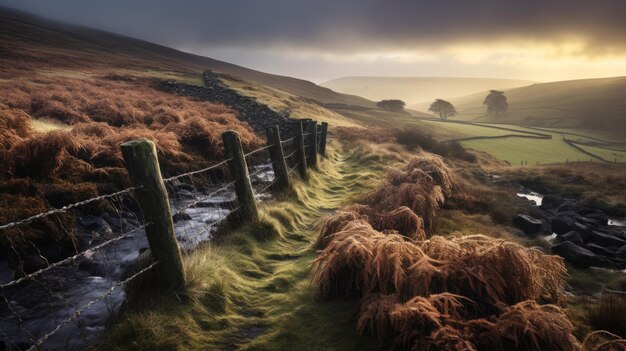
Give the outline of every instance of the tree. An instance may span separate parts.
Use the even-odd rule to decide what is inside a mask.
[[[495,90],[491,90],[484,100],[483,105],[487,105],[487,109],[488,113],[495,113],[497,116],[501,112],[505,112],[508,108],[508,104],[506,96],[505,97],[504,92]]]
[[[385,110],[393,112],[402,112],[404,109],[405,104],[406,103],[401,100],[394,99],[390,99],[388,100],[384,100],[377,102],[377,106],[382,109]]]
[[[429,106],[429,111],[437,113],[442,120],[446,120],[448,117],[455,116],[457,112],[454,106],[449,102],[441,99],[437,99]]]

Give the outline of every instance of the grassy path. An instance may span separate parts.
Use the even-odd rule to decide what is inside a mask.
[[[337,147],[312,175],[308,181],[296,184],[294,193],[268,203],[261,208],[262,218],[260,223],[227,234],[219,241],[197,251],[185,259],[193,301],[182,305],[171,300],[154,303],[147,307],[127,312],[111,329],[102,341],[102,349],[147,350],[293,350],[367,350],[376,348],[376,342],[356,334],[354,317],[358,306],[355,300],[320,301],[316,296],[316,288],[310,284],[310,263],[317,256],[311,245],[316,241],[320,218],[368,191],[382,173],[387,161],[359,150]]]

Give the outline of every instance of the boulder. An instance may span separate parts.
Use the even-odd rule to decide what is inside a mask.
[[[577,245],[570,241],[565,241],[551,247],[551,252],[558,255],[562,257],[567,261],[578,267],[589,267],[598,261],[598,255],[591,251],[587,249]]]
[[[626,261],[619,259],[611,258],[598,255],[586,248],[577,245],[570,241],[566,241],[550,247],[552,252],[564,258],[568,262],[578,267],[584,268],[592,266],[616,269],[624,269],[626,266]]]
[[[542,202],[540,208],[545,210],[558,208],[561,204],[563,204],[564,200],[561,196],[554,194],[548,194],[543,197]]]
[[[513,220],[514,226],[522,230],[527,234],[535,234],[539,232],[542,227],[542,222],[539,220],[527,215],[519,214]]]
[[[585,244],[582,238],[578,232],[574,231],[571,231],[564,234],[558,236],[555,240],[556,243],[560,243],[562,242],[569,241],[579,245]]]
[[[594,220],[601,224],[603,226],[609,225],[608,224],[608,220],[609,220],[608,216],[601,211],[596,211],[596,212],[589,214],[586,217]]]
[[[192,217],[188,214],[184,212],[180,212],[175,214],[174,214],[172,218],[175,223],[179,222],[180,221],[187,221],[192,219]]]
[[[581,236],[585,242],[588,241],[594,229],[594,228],[591,227],[583,223],[579,222],[575,222],[573,226],[573,230],[577,231]]]
[[[626,260],[626,245],[624,245],[617,250],[615,254],[615,257],[621,259]]]
[[[558,212],[571,211],[572,211],[578,214],[583,215],[594,212],[593,211],[593,210],[585,206],[578,204],[574,202],[565,202],[558,207]]]
[[[599,231],[596,230],[591,232],[591,234],[589,237],[589,241],[605,247],[611,246],[620,247],[626,245],[626,240],[612,234]]]
[[[613,248],[601,246],[597,244],[593,243],[589,243],[584,247],[591,251],[599,255],[601,255],[609,257],[614,257],[616,253],[617,250]]]
[[[551,219],[550,224],[551,222],[552,230],[557,234],[564,234],[573,230],[574,230],[574,220],[568,217],[566,217],[558,216]]]

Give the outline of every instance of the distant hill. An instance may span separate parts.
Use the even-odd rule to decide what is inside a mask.
[[[509,111],[498,116],[486,115],[486,110],[483,104],[487,91],[462,97],[453,98],[449,99],[456,107],[459,112],[457,119],[490,122],[502,122],[533,126],[594,129],[600,129],[626,132],[626,77],[575,80],[535,84],[524,87],[504,90],[509,103]]]
[[[321,83],[320,85],[342,93],[357,95],[375,101],[393,98],[400,99],[406,102],[409,107],[415,108],[414,104],[433,100],[437,98],[446,98],[466,95],[490,89],[503,89],[523,86],[532,84],[532,81],[508,79],[480,78],[428,77],[344,77]],[[418,109],[425,110],[422,105]]]

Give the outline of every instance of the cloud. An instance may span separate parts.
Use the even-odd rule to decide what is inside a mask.
[[[626,0],[398,0],[394,1],[376,0],[235,0],[223,1],[109,0],[104,3],[80,0],[34,0],[26,2],[21,0],[0,0],[1,4],[54,18],[108,30],[177,47],[236,47],[289,49],[342,54],[360,52],[425,50],[454,45],[468,41],[489,44],[523,40],[551,43],[557,46],[564,40],[574,37],[584,44],[577,54],[594,55],[621,52],[626,49],[626,22],[622,16],[626,11]]]

